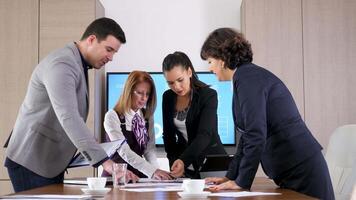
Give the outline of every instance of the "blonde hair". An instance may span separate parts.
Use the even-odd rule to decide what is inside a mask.
[[[156,108],[157,97],[156,96],[156,91],[154,83],[152,78],[149,74],[149,73],[142,71],[132,71],[129,75],[126,81],[123,92],[114,108],[115,111],[122,115],[130,110],[132,105],[132,96],[136,86],[141,83],[144,82],[148,83],[151,87],[151,89],[149,97],[147,101],[146,108],[144,114],[145,119],[149,119],[153,114]]]

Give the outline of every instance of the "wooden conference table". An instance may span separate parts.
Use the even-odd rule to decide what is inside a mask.
[[[272,181],[266,178],[259,177],[255,179],[251,191],[262,192],[268,192],[281,193],[281,195],[262,196],[248,197],[244,197],[234,198],[240,200],[244,199],[255,200],[282,200],[280,199],[289,200],[294,200],[315,199],[305,195],[295,192],[291,190],[283,189],[278,188]],[[130,192],[122,190],[115,188],[105,195],[103,199],[137,200],[141,200],[168,199],[181,199],[176,192],[159,191],[153,192]],[[81,185],[57,184],[55,185],[51,185],[39,188],[16,193],[14,194],[60,194],[73,195],[84,194],[80,189],[87,186]],[[225,199],[228,197],[208,197],[207,199],[214,200],[221,199]],[[232,199],[231,197],[227,199]]]

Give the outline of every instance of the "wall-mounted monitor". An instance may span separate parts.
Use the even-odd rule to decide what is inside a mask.
[[[232,85],[230,81],[219,82],[215,76],[215,75],[209,72],[197,72],[199,79],[204,82],[217,91],[218,97],[218,132],[222,142],[225,145],[235,145],[235,141],[234,126],[232,114]],[[169,89],[168,85],[164,77],[163,73],[159,72],[150,72],[150,74],[154,80],[157,92],[157,107],[154,116],[154,125],[156,145],[163,145],[162,132],[163,128],[162,117],[162,96],[164,92]],[[125,82],[130,72],[107,72],[106,87],[107,88],[106,95],[106,101],[107,103],[106,110],[112,109],[115,105],[117,101],[123,90]]]

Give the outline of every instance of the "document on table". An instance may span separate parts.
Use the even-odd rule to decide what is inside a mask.
[[[259,192],[250,192],[245,191],[241,192],[224,192],[212,193],[208,196],[212,196],[227,197],[241,197],[256,196],[273,195],[279,195],[282,193],[275,193]]]
[[[139,188],[149,187],[153,187],[151,186],[158,187],[181,187],[179,188],[183,187],[181,185],[183,184],[179,183],[129,183],[131,184],[127,184],[126,183],[125,188],[136,188],[141,187]]]
[[[188,179],[190,178],[178,178],[170,180],[160,180],[148,178],[139,178],[138,183],[183,183],[183,181],[184,179]]]
[[[63,183],[66,184],[81,185],[87,185],[87,181],[86,178],[73,178],[69,179],[64,179]],[[113,184],[112,177],[106,177],[107,179],[106,185],[111,185]]]
[[[180,186],[168,186],[166,187],[151,187],[141,188],[143,187],[137,188],[119,188],[122,190],[133,192],[147,192],[164,191],[183,191],[182,187]]]
[[[56,195],[45,194],[41,195],[16,195],[0,196],[0,199],[92,199],[92,196],[90,195]]]
[[[64,179],[63,183],[66,184],[82,185],[87,185],[87,181],[85,177],[85,179],[83,178],[81,179]]]

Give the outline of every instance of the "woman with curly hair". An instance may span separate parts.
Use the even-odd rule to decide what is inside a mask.
[[[260,162],[266,175],[282,188],[286,188],[321,199],[335,199],[329,173],[326,162],[321,152],[322,147],[313,136],[301,117],[291,94],[281,80],[269,71],[252,63],[253,55],[250,43],[246,40],[242,34],[230,28],[221,28],[212,32],[203,44],[201,51],[201,58],[208,61],[210,70],[215,73],[220,81],[233,80],[233,115],[236,131],[240,139],[235,156],[225,177],[221,178],[215,177],[207,178],[206,182],[214,182],[218,185],[211,188],[212,190],[231,189],[250,189]]]

